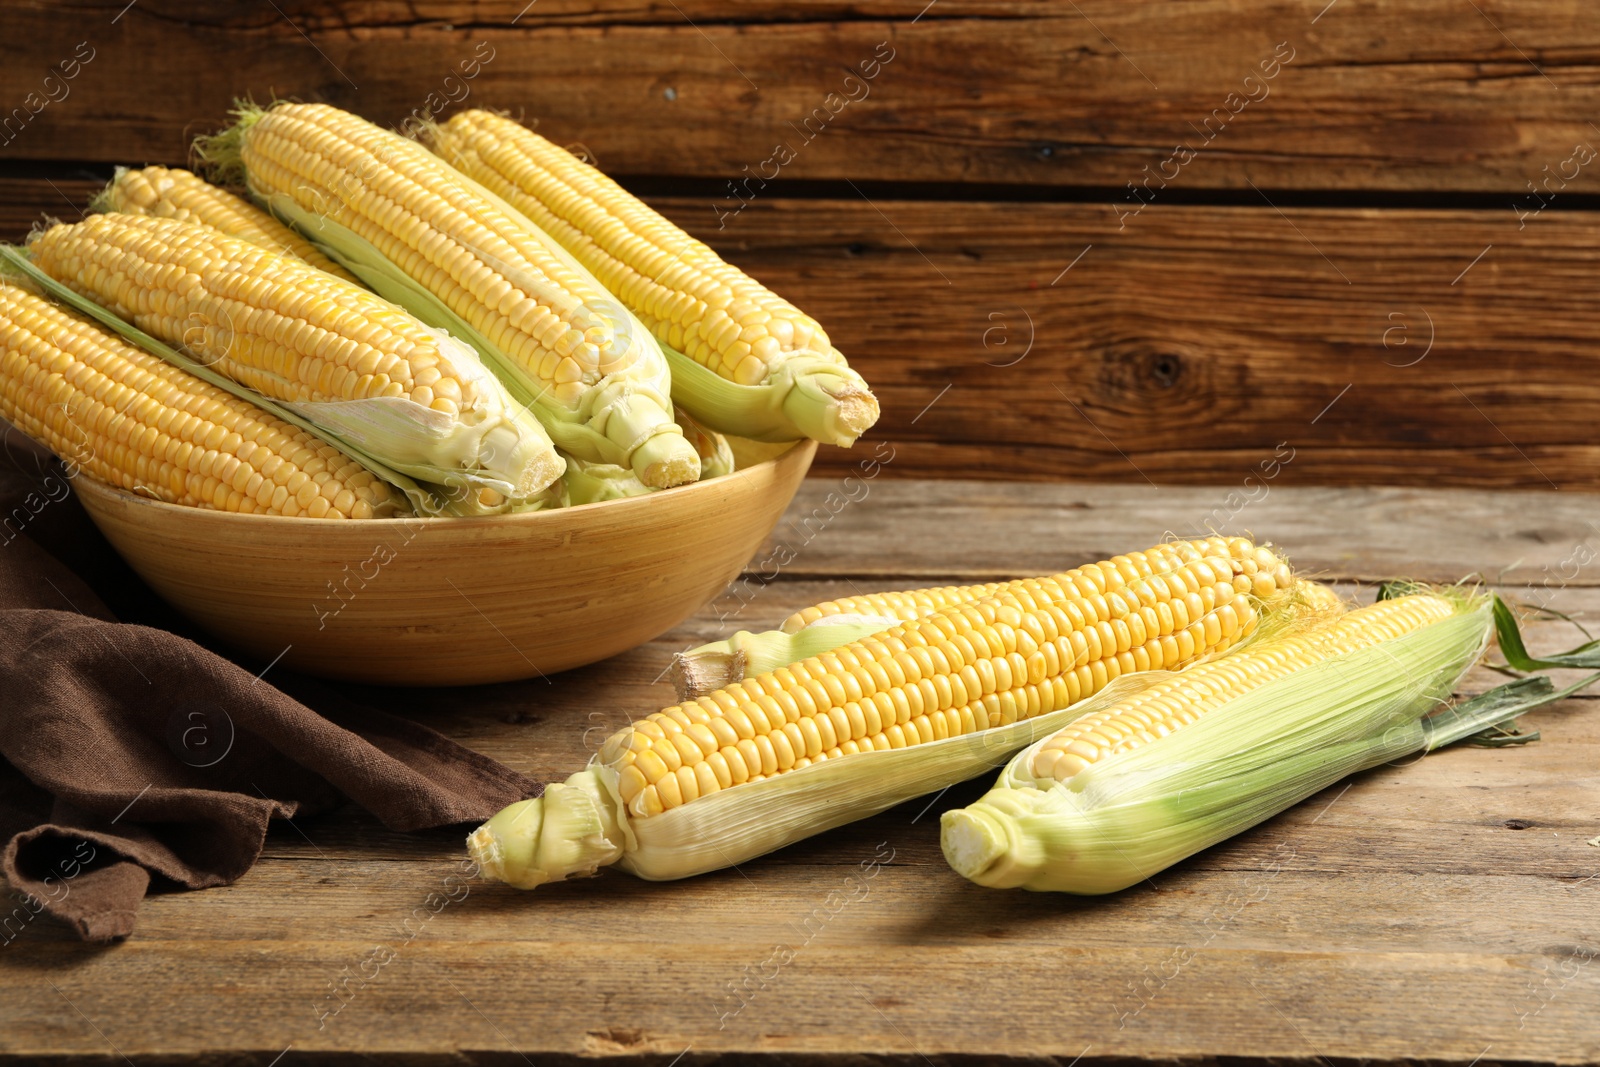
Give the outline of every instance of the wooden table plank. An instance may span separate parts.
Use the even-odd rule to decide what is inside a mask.
[[[234,887],[148,898],[134,939],[112,948],[83,945],[43,919],[0,948],[0,1062],[89,1063],[126,1056],[179,1064],[301,1062],[646,1063],[1011,1063],[1114,1065],[1224,1060],[1231,1064],[1375,1062],[1599,1064],[1600,848],[1585,843],[1600,832],[1600,699],[1583,697],[1538,710],[1525,719],[1544,739],[1521,749],[1453,748],[1409,766],[1370,771],[1123,893],[1098,900],[978,889],[948,871],[937,849],[937,815],[982,793],[982,778],[726,871],[676,884],[649,884],[618,874],[527,893],[476,881],[458,889],[460,831],[396,835],[351,810],[272,829],[262,862]],[[409,714],[541,778],[574,770],[616,724],[669,698],[657,676],[673,651],[742,625],[771,626],[796,607],[830,596],[970,577],[961,564],[982,547],[996,573],[1026,573],[1144,544],[1216,490],[882,482],[829,526],[729,624],[713,605],[682,627],[619,658],[543,681],[448,691],[353,689],[352,694]],[[1510,569],[1502,591],[1592,620],[1600,611],[1600,583],[1579,579],[1541,594],[1537,566],[1565,558],[1593,512],[1578,495],[1281,489],[1238,520],[1288,544],[1304,567],[1365,578],[1459,568]],[[1534,649],[1556,649],[1578,640],[1569,624],[1537,619],[1527,629]],[[837,907],[846,875],[889,850],[861,898]],[[808,482],[791,515],[799,520],[833,488],[828,478]],[[1477,669],[1462,688],[1473,693],[1499,680]],[[767,963],[777,944],[797,950],[790,963]]]
[[[583,142],[617,173],[698,176],[722,181],[744,177],[1040,184],[1110,189],[1118,200],[1153,174],[1151,189],[1473,190],[1523,197],[1551,171],[1550,192],[1592,188],[1573,147],[1592,143],[1600,27],[1582,6],[1555,0],[1485,3],[1475,12],[1451,0],[1399,3],[1346,0],[1330,11],[1314,0],[948,4],[691,0],[639,0],[405,4],[288,2],[262,7],[160,0],[87,0],[62,19],[46,6],[7,0],[0,13],[16,51],[0,69],[0,96],[12,124],[0,138],[4,158],[181,161],[194,134],[216,128],[235,96],[321,98],[393,124],[427,105],[463,101],[524,112],[557,140]],[[44,80],[73,56],[92,56],[70,81]],[[845,78],[886,56],[871,80]]]
[[[1600,522],[1591,496],[1574,493],[1385,488],[1180,486],[1039,484],[962,480],[934,482],[894,479],[886,475],[872,480],[813,476],[806,483],[743,583],[714,603],[719,613],[742,621],[755,609],[738,607],[758,595],[759,578],[775,569],[784,578],[927,576],[927,583],[946,577],[968,581],[1057,570],[1161,540],[1170,534],[1241,533],[1281,544],[1308,575],[1336,580],[1374,581],[1402,577],[1447,583],[1475,573],[1533,588],[1528,595],[1537,601],[1562,587],[1600,584]],[[1256,497],[1253,502],[1229,501],[1235,492]]]
[[[56,944],[37,954],[19,973],[35,979],[7,1013],[27,1024],[28,1036],[5,1035],[19,1056],[57,1050],[100,1058],[112,1042],[130,1056],[215,1048],[219,1040],[262,1063],[289,1049],[313,1062],[348,1062],[376,1055],[391,1063],[418,1062],[415,1049],[451,1049],[468,1063],[575,1063],[586,1057],[650,1056],[648,1063],[710,1062],[719,1054],[743,1062],[1001,1062],[1065,1063],[1081,1052],[1087,1063],[1172,1062],[1223,1056],[1230,1062],[1398,1061],[1590,1064],[1597,991],[1591,967],[1561,985],[1562,951],[1526,956],[1440,951],[1309,952],[1200,947],[1192,933],[1150,946],[1035,948],[1027,929],[1008,924],[1007,937],[895,946],[803,944],[776,920],[761,943],[683,945],[628,941],[599,945],[534,938],[454,945],[421,939],[403,947],[365,941],[211,942],[172,947],[129,944],[110,957]],[[964,904],[918,880],[885,881],[867,898],[834,918],[842,934],[870,910],[891,910],[921,938],[940,928],[941,913]],[[187,974],[216,982],[188,1012],[151,1013],[147,991]],[[351,987],[340,1014],[325,1017],[327,986],[385,947],[395,954],[372,979]],[[738,1003],[728,986],[753,972],[769,979]],[[775,943],[798,952],[789,966],[761,970]],[[1094,925],[1094,916],[1066,914],[1063,924]],[[1326,906],[1342,909],[1342,892]]]
[[[873,384],[885,411],[873,438],[854,451],[822,450],[817,469],[906,475],[1222,484],[1246,500],[1285,485],[1376,483],[1514,488],[1600,489],[1600,450],[1588,428],[1600,391],[1594,368],[1600,314],[1591,293],[1600,258],[1600,213],[1552,213],[1520,232],[1510,211],[1371,211],[1153,206],[1119,232],[1116,214],[1106,205],[879,203],[762,199],[722,233],[707,201],[658,200],[668,214],[818,317]],[[71,219],[96,186],[93,181],[0,180],[0,234],[17,239],[46,211]],[[1230,510],[1225,492],[1198,514],[1178,513],[1169,521],[1203,523],[1214,509]],[[1088,246],[1093,246],[1057,284],[1050,283]]]

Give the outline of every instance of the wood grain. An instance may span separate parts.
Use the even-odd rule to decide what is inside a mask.
[[[217,127],[234,96],[322,98],[389,124],[424,106],[430,93],[524,112],[558,140],[582,142],[616,173],[736,179],[788,142],[796,153],[783,178],[1048,184],[1115,190],[1165,166],[1177,189],[1452,189],[1521,195],[1593,137],[1600,24],[1570,3],[1482,2],[1475,11],[1451,0],[1404,4],[1345,0],[1329,12],[1316,0],[1202,0],[1198,2],[965,3],[885,2],[736,3],[732,0],[639,0],[405,4],[285,2],[268,7],[144,0],[123,14],[124,0],[85,0],[64,19],[45,6],[10,0],[1,6],[10,49],[0,72],[0,100],[8,113],[45,89],[47,73],[86,41],[95,56],[53,101],[4,137],[3,158],[180,163],[192,135]],[[895,57],[868,83],[843,81],[884,44]],[[1245,84],[1282,43],[1291,59],[1272,79]],[[458,75],[481,41],[493,57],[469,80]],[[1200,153],[1186,165],[1172,161],[1180,143]],[[795,130],[821,107],[809,138]],[[1571,190],[1594,191],[1587,176]]]
[[[461,831],[394,834],[354,810],[273,827],[261,864],[232,887],[148,898],[135,937],[121,946],[87,947],[41,919],[0,948],[0,1061],[80,1064],[128,1058],[178,1064],[302,1062],[639,1063],[976,1063],[1121,1065],[1223,1059],[1235,1064],[1334,1062],[1594,1065],[1600,1061],[1592,1020],[1600,1009],[1600,929],[1593,920],[1600,852],[1585,842],[1599,831],[1600,698],[1543,707],[1525,719],[1544,739],[1523,749],[1453,748],[1411,765],[1369,771],[1124,893],[1094,900],[980,890],[948,872],[937,849],[937,815],[980,794],[981,778],[713,876],[656,885],[615,874],[528,894],[476,881],[458,889]],[[612,728],[670,698],[660,673],[672,651],[740,627],[771,626],[798,606],[843,594],[966,578],[980,550],[986,573],[1027,573],[1142,544],[1215,490],[883,481],[829,524],[770,583],[735,589],[678,629],[617,658],[539,682],[432,691],[349,687],[351,695],[412,716],[540,778],[560,777],[579,766]],[[1340,577],[1386,578],[1466,562],[1507,571],[1507,595],[1538,596],[1542,561],[1560,562],[1588,521],[1580,499],[1568,495],[1282,488],[1252,507],[1306,566]],[[1548,603],[1586,620],[1600,614],[1600,591],[1582,568]],[[862,899],[827,913],[846,873],[892,850]],[[1529,646],[1550,651],[1580,640],[1569,623],[1530,622]],[[805,484],[788,517],[797,523],[835,487],[824,477]],[[798,950],[776,972],[766,963],[777,944]],[[1499,680],[1480,669],[1462,687],[1472,693]],[[730,989],[753,975],[742,1006]]]
[[[779,623],[758,597],[773,588],[762,582],[787,555],[795,557],[776,570],[785,579],[885,580],[895,576],[956,577],[968,582],[1024,574],[1052,572],[1162,540],[1170,534],[1246,534],[1283,546],[1302,573],[1323,579],[1373,582],[1399,577],[1447,583],[1475,575],[1527,585],[1529,600],[1552,603],[1563,588],[1600,585],[1600,534],[1591,497],[1543,490],[1514,493],[1403,488],[1271,487],[1235,510],[1229,504],[1230,486],[1046,485],[957,479],[931,493],[927,481],[894,481],[884,475],[864,485],[822,476],[810,478],[745,577],[712,606],[731,619]]]
[[[1593,373],[1600,315],[1591,295],[1600,255],[1600,213],[1548,212],[1521,228],[1507,211],[1344,210],[1151,206],[1121,229],[1115,208],[1088,204],[976,204],[759,199],[722,232],[710,204],[681,198],[655,201],[673,219],[819,318],[873,385],[885,413],[856,451],[821,449],[817,469],[841,476],[892,446],[888,475],[1217,484],[1249,497],[1285,484],[1390,484],[1600,490],[1600,451],[1588,426],[1600,393]],[[17,238],[45,211],[71,216],[96,183],[33,179],[0,181],[0,233]]]

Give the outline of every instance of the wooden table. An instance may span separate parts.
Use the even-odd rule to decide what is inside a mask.
[[[1575,698],[1527,716],[1544,739],[1521,749],[1452,748],[1407,767],[1371,771],[1121,894],[1096,900],[979,889],[951,873],[938,853],[938,813],[978,795],[983,778],[723,872],[676,884],[647,884],[617,873],[529,893],[454,879],[463,859],[460,832],[396,835],[353,811],[273,829],[262,862],[235,886],[147,899],[134,938],[117,946],[86,946],[44,920],[0,950],[0,1058],[8,1062],[315,1063],[749,1063],[1308,1063],[1600,1064],[1600,703]],[[812,478],[775,535],[797,549],[795,561],[770,584],[732,591],[675,631],[618,659],[549,679],[463,691],[362,691],[536,777],[564,777],[624,720],[668,702],[660,675],[672,652],[739,627],[767,627],[800,605],[848,593],[1058,569],[1189,531],[1224,504],[1228,490],[873,481],[866,496],[830,514],[824,502],[839,482]],[[1508,595],[1592,617],[1600,604],[1592,558],[1600,531],[1591,499],[1566,494],[1279,488],[1232,515],[1226,525],[1285,545],[1302,570],[1369,597],[1373,580],[1400,575],[1445,581],[1481,571]],[[1541,651],[1577,643],[1570,625],[1538,621],[1528,638]],[[845,877],[878,860],[863,897]],[[1464,688],[1476,692],[1497,679],[1478,669]]]

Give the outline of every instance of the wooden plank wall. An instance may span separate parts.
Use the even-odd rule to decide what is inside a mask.
[[[44,211],[69,217],[114,163],[184,162],[189,137],[219,126],[233,96],[320,98],[393,125],[422,109],[466,103],[510,109],[591,156],[696,234],[818,316],[880,392],[892,474],[1235,484],[1267,468],[1283,484],[1382,483],[1600,489],[1600,452],[1587,416],[1596,401],[1597,276],[1600,11],[1580,0],[988,0],[663,0],[236,4],[81,0],[69,6],[0,0],[0,232],[15,239]],[[852,455],[824,449],[819,470],[848,470]]]

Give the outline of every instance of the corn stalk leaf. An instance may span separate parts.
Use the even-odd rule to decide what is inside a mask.
[[[1539,657],[1532,656],[1526,648],[1512,609],[1496,594],[1493,599],[1494,620],[1501,652],[1509,665],[1518,670],[1527,671],[1570,668],[1575,669],[1600,670],[1600,641],[1591,641],[1565,652]]]

